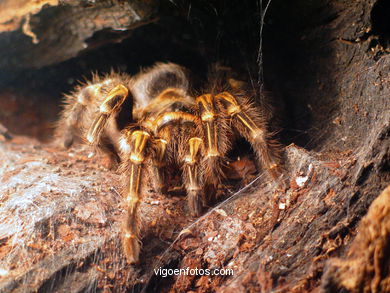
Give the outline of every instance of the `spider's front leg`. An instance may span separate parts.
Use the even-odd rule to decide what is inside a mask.
[[[150,134],[145,131],[137,130],[132,132],[129,130],[125,130],[121,141],[123,161],[121,167],[123,176],[126,181],[124,194],[127,208],[127,213],[123,229],[123,237],[122,241],[124,252],[129,263],[135,263],[139,262],[140,246],[139,234],[140,226],[138,212],[138,208],[140,200],[140,183],[146,154],[145,150],[150,136]]]
[[[201,171],[200,157],[203,150],[203,140],[198,137],[190,137],[195,135],[199,135],[198,130],[199,118],[191,113],[178,111],[176,112],[166,112],[158,116],[153,122],[157,135],[165,137],[167,140],[171,139],[171,143],[175,132],[171,127],[165,128],[169,125],[181,131],[175,134],[182,137],[176,139],[179,150],[178,151],[179,164],[182,164],[182,177],[185,188],[187,192],[187,199],[190,212],[194,216],[199,216],[202,211],[204,200],[203,184],[204,182],[203,178],[204,174]],[[160,168],[160,172],[164,174],[164,170]],[[163,131],[167,129],[167,133]]]
[[[166,164],[166,154],[167,144],[168,144],[167,140],[160,138],[153,140],[154,155],[153,158],[153,163],[155,171],[157,175],[154,180],[156,184],[155,184],[158,191],[164,194],[167,192],[167,186],[165,170]]]
[[[114,165],[119,162],[117,139],[120,134],[117,128],[116,121],[114,118],[121,108],[122,105],[128,96],[129,92],[128,88],[120,82],[126,82],[126,78],[118,78],[113,79],[108,79],[82,87],[77,88],[72,94],[65,96],[65,105],[60,119],[57,123],[55,134],[58,140],[65,148],[69,148],[73,144],[75,136],[92,145],[97,149],[103,151],[110,159],[110,166]]]
[[[101,134],[108,120],[111,116],[119,111],[121,106],[127,97],[129,92],[127,88],[123,85],[119,84],[111,90],[109,92],[104,100],[99,107],[99,112],[92,123],[86,135],[86,139],[90,144],[95,145],[99,143],[100,134]]]
[[[185,185],[187,193],[189,207],[190,211],[193,216],[199,216],[202,211],[204,198],[203,193],[203,181],[202,175],[200,171],[199,161],[199,157],[201,153],[201,149],[203,146],[203,139],[196,137],[191,137],[188,142],[188,152],[184,158],[183,181]]]

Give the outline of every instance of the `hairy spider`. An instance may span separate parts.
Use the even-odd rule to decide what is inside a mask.
[[[124,222],[122,243],[128,262],[133,263],[138,262],[140,250],[138,206],[144,189],[143,178],[149,172],[154,175],[149,177],[162,192],[166,191],[167,168],[178,165],[181,170],[182,180],[187,193],[189,210],[194,215],[200,215],[207,199],[213,196],[224,178],[223,167],[227,160],[227,154],[237,137],[243,137],[251,144],[263,169],[275,180],[280,174],[280,146],[272,139],[267,127],[268,113],[248,97],[247,93],[237,87],[238,82],[233,80],[219,92],[203,94],[195,98],[189,94],[189,81],[185,69],[173,63],[164,64],[160,63],[132,77],[126,74],[112,73],[104,77],[94,76],[93,81],[79,87],[71,94],[65,96],[65,105],[58,124],[56,134],[65,147],[70,147],[77,136],[108,154],[112,161],[120,163],[123,186],[123,196],[126,202],[127,214]]]

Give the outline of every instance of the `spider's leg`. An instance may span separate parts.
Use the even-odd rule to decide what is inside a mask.
[[[205,94],[196,98],[196,103],[201,120],[205,145],[205,156],[202,161],[203,168],[204,172],[205,184],[208,193],[213,195],[221,182],[224,175],[222,170],[222,166],[224,163],[224,157],[227,151],[230,147],[230,143],[227,137],[228,126],[225,117],[223,117],[223,113],[217,114],[217,110],[215,106],[215,101],[213,96],[209,94]]]
[[[200,172],[201,168],[199,157],[203,146],[203,140],[197,137],[193,137],[188,140],[188,133],[183,136],[183,133],[180,133],[176,140],[179,147],[178,153],[179,163],[183,165],[183,180],[187,193],[189,209],[193,215],[198,216],[200,215],[202,210],[204,197],[203,194],[203,174]],[[192,136],[197,132],[197,127],[199,123],[199,118],[191,113],[178,111],[176,112],[166,112],[158,116],[152,123],[156,135],[161,136],[166,126],[178,127],[183,130],[191,131]],[[168,140],[173,135],[171,129],[166,135]],[[161,170],[162,173],[165,170]]]
[[[106,135],[102,135],[99,140],[98,143],[94,146],[98,149],[97,150],[101,151],[105,154],[106,154],[109,161],[104,164],[106,164],[105,166],[109,169],[113,169],[117,167],[121,160],[120,161],[120,157],[118,154],[118,149],[116,145],[114,143],[111,138]]]
[[[267,124],[266,119],[258,109],[245,97],[240,99],[240,104],[234,96],[227,92],[224,92],[216,95],[216,98],[223,106],[228,115],[232,117],[234,127],[246,140],[250,142],[259,160],[270,175],[275,179],[281,176],[281,168],[280,164],[281,160],[281,147],[276,141],[271,138],[271,134],[267,130]]]
[[[86,107],[94,97],[99,89],[101,85],[95,84],[80,89],[74,93],[70,95],[65,95],[65,103],[64,108],[61,114],[61,117],[57,124],[56,131],[56,136],[61,142],[65,148],[69,148],[73,144],[75,135],[80,135],[79,131],[79,124],[81,123]]]
[[[182,142],[185,141],[187,136],[181,137],[182,133],[177,134],[174,130],[176,126],[179,129],[183,129],[178,125],[184,126],[185,130],[189,124],[195,130],[199,119],[196,116],[186,112],[176,111],[178,112],[166,112],[159,115],[153,121],[149,121],[149,128],[154,132],[156,136],[164,138],[165,144],[163,147],[165,153],[166,144],[170,141],[170,146],[172,149],[172,144],[182,145]],[[164,181],[166,169],[162,168],[158,168],[159,180],[162,183],[161,186],[164,190],[166,182]],[[160,157],[162,159],[155,159],[156,165],[157,167],[158,165],[165,166],[167,158],[157,154],[161,151],[156,151],[156,158]],[[179,158],[178,163],[182,164],[184,154],[183,156],[179,150]],[[172,136],[176,136],[176,138],[172,140]],[[171,153],[175,153],[175,151],[171,149]]]
[[[166,156],[167,140],[160,138],[153,140],[154,152],[153,160],[155,172],[158,175],[153,179],[155,180],[157,189],[162,193],[166,193],[167,189],[165,172],[166,162]]]
[[[127,208],[127,213],[124,224],[123,231],[123,238],[122,243],[126,257],[129,263],[137,263],[139,260],[140,246],[139,233],[140,227],[138,212],[138,208],[140,200],[140,184],[145,158],[145,149],[150,136],[148,132],[137,130],[135,131],[125,131],[122,140],[122,151],[124,156],[121,168],[122,168],[122,173],[126,181],[124,194]]]
[[[115,113],[119,111],[121,106],[127,97],[128,95],[128,89],[124,85],[120,84],[110,90],[105,99],[99,106],[99,112],[97,116],[94,120],[86,135],[86,138],[89,143],[93,145],[98,145],[100,136],[110,116]]]
[[[197,137],[193,137],[189,139],[187,153],[184,158],[183,171],[183,181],[187,192],[189,208],[193,216],[199,216],[202,211],[204,197],[203,194],[203,184],[202,175],[200,171],[199,157],[203,144],[203,140]]]

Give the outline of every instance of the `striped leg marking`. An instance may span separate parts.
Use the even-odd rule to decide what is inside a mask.
[[[141,181],[143,163],[145,159],[145,150],[146,144],[150,136],[146,131],[135,131],[131,133],[129,132],[125,134],[130,150],[131,150],[128,164],[129,176],[128,187],[125,198],[127,207],[127,213],[124,225],[123,246],[125,254],[129,263],[137,263],[139,260],[140,247],[139,234],[139,222],[137,212],[140,199],[139,189],[140,191],[140,179]]]
[[[203,139],[196,137],[194,137],[188,140],[189,147],[188,152],[184,159],[185,169],[185,186],[187,191],[188,199],[188,203],[191,213],[195,216],[201,215],[203,201],[202,190],[200,182],[199,162],[198,155],[203,145]]]
[[[94,144],[98,143],[99,137],[101,133],[104,128],[109,117],[114,113],[118,111],[128,95],[128,89],[122,85],[118,85],[109,92],[106,98],[100,106],[99,109],[99,114],[93,122],[90,128],[87,133],[86,138],[90,144]]]
[[[256,152],[258,157],[262,162],[264,167],[268,170],[269,174],[275,179],[279,177],[281,172],[276,152],[277,148],[272,149],[272,142],[267,138],[265,121],[259,122],[259,126],[247,112],[243,110],[234,96],[227,92],[223,92],[215,96],[226,108],[227,113],[232,117],[237,117],[238,122],[250,133],[247,135],[243,133],[244,137],[249,141]],[[256,112],[255,107],[247,111]]]
[[[206,129],[207,145],[206,157],[213,157],[220,156],[219,149],[218,150],[217,128],[215,124],[216,114],[212,95],[206,94],[201,96],[197,97],[196,101],[198,105],[202,122],[204,123]]]

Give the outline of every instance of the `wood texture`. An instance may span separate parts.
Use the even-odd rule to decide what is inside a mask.
[[[92,49],[111,42],[118,42],[129,35],[132,29],[150,21],[155,9],[155,4],[142,1],[119,1],[102,0],[98,1],[64,1],[60,3],[56,1],[8,1],[1,3],[3,8],[0,17],[0,40],[0,56],[1,54],[0,68],[6,69],[25,68],[38,68],[60,62],[76,56],[83,51]],[[111,32],[111,34],[107,33],[106,38],[94,40],[92,36],[100,32]]]

